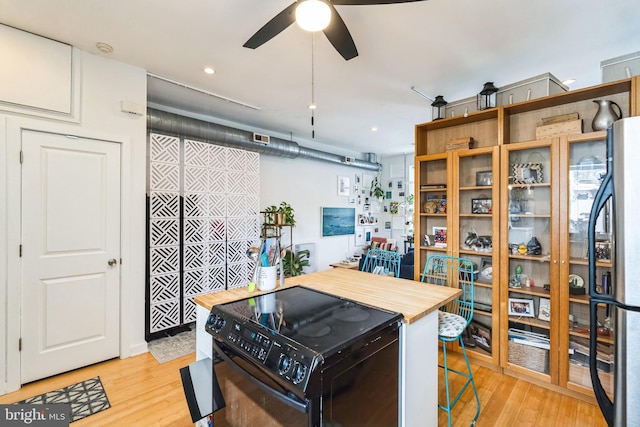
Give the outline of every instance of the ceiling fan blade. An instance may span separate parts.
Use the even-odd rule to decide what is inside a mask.
[[[423,1],[427,0],[330,0],[335,5],[369,5],[388,4],[392,4],[412,2]]]
[[[295,22],[295,10],[298,2],[294,2],[273,18],[252,36],[243,46],[244,47],[255,49],[277,35]]]
[[[329,41],[345,60],[349,60],[359,55],[352,37],[344,22],[332,4],[328,3],[332,11],[332,17],[329,25],[323,32]]]

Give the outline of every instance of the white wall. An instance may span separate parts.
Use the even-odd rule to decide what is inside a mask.
[[[321,207],[356,207],[356,212],[362,212],[362,205],[349,204],[349,197],[337,195],[338,176],[349,177],[353,188],[356,173],[362,175],[365,170],[347,166],[307,159],[288,159],[271,156],[261,155],[261,209],[271,205],[279,205],[281,201],[285,201],[294,207],[297,224],[293,229],[293,243],[315,243],[316,251],[315,257],[316,270],[328,269],[331,263],[338,262],[355,253],[361,253],[361,248],[355,248],[355,236],[343,236],[321,237]]]
[[[406,224],[406,222],[413,219],[413,210],[410,208],[411,204],[406,202],[406,198],[410,195],[414,194],[414,175],[413,171],[414,163],[414,153],[408,153],[399,155],[387,156],[380,159],[380,163],[383,164],[381,179],[383,190],[392,192],[392,198],[383,200],[383,212],[380,216],[381,228],[379,235],[396,240],[400,252],[404,252],[404,241],[411,226]],[[399,213],[395,215],[385,212],[384,206],[388,207],[390,201],[394,201],[399,202]],[[391,230],[385,230],[384,223],[389,221],[392,225]],[[400,180],[403,184],[403,189],[398,189],[397,184]],[[400,196],[400,192],[404,192],[404,197]],[[389,189],[389,183],[393,184]]]
[[[21,129],[26,128],[114,141],[121,144],[123,196],[122,205],[122,238],[121,293],[121,358],[147,351],[144,338],[145,236],[146,118],[120,112],[120,102],[124,100],[146,106],[146,74],[144,70],[74,49],[74,55],[80,62],[76,78],[80,79],[79,115],[65,119],[47,118],[28,109],[10,108],[0,103],[0,313],[0,394],[19,388],[20,359],[17,345],[20,334],[20,259],[18,255],[20,240],[20,171],[19,158]],[[2,81],[0,85],[11,84],[11,81]],[[11,57],[2,59],[11,62]]]

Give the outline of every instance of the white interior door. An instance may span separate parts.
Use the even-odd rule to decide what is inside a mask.
[[[120,145],[116,143],[31,131],[23,131],[22,138],[23,163],[22,168],[22,273],[21,296],[21,384],[114,357],[119,356],[120,218]]]

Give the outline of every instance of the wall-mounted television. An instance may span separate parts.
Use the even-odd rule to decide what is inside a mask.
[[[355,208],[322,207],[322,236],[355,235]]]

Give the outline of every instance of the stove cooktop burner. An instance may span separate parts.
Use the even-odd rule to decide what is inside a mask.
[[[299,328],[296,332],[300,335],[307,337],[313,338],[317,338],[322,337],[328,335],[331,331],[331,327],[321,322],[317,322],[315,323],[311,323],[303,326]]]
[[[370,312],[363,308],[352,306],[348,306],[346,307],[341,307],[335,310],[332,314],[333,317],[338,320],[348,322],[360,322],[366,320],[370,317]]]

